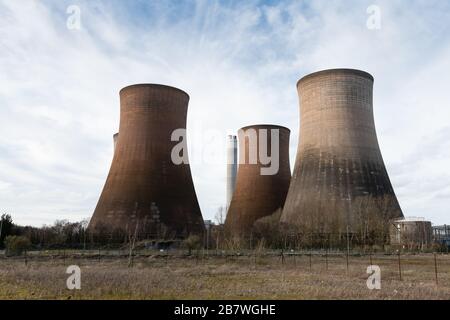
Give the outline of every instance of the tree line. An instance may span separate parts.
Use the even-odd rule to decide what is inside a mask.
[[[66,220],[58,220],[52,225],[45,225],[41,227],[26,226],[22,226],[14,223],[11,215],[5,213],[1,215],[0,226],[0,248],[4,250],[8,239],[12,239],[22,237],[28,240],[31,247],[38,249],[43,248],[78,247],[82,246],[88,239],[87,227],[88,225],[88,220],[84,220],[79,222],[70,222]]]

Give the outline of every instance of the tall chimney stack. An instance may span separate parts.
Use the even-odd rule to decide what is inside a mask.
[[[237,137],[234,135],[228,135],[227,138],[227,174],[226,197],[226,210],[228,210],[235,189],[237,170],[238,165],[237,162]]]

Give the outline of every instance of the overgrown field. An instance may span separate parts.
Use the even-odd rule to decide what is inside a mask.
[[[180,253],[160,253],[156,252],[137,255],[132,262],[125,253],[121,255],[109,253],[99,255],[60,251],[22,257],[0,257],[0,299],[450,299],[450,255],[437,255],[437,266],[433,254],[411,255],[402,255],[399,260],[397,255],[377,255],[372,257],[372,263],[381,267],[381,290],[369,290],[366,284],[368,276],[366,270],[370,262],[370,256],[350,256],[348,262],[345,254],[325,255],[321,254],[276,255],[275,254],[230,256],[202,255],[187,256]],[[78,265],[81,269],[81,290],[68,290],[66,284],[67,277],[66,268],[70,265]]]

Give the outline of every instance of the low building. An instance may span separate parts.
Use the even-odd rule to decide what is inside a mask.
[[[433,238],[434,242],[440,245],[444,246],[448,248],[450,247],[450,226],[448,225],[442,225],[438,226],[434,226],[432,227],[433,233]]]
[[[433,243],[433,232],[431,222],[427,221],[423,218],[419,217],[409,217],[407,218],[393,221],[390,232],[390,237],[391,245],[398,245],[404,248],[413,249],[421,249],[425,248],[429,246]]]

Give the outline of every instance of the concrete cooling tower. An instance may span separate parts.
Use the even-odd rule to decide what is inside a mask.
[[[284,127],[272,125],[255,125],[245,127],[239,130],[239,165],[236,182],[236,187],[228,211],[225,223],[225,229],[228,234],[241,237],[242,236],[250,237],[253,225],[256,220],[272,214],[283,206],[288,190],[291,176],[289,158],[289,144],[290,130]],[[267,156],[271,158],[270,162]]]
[[[333,226],[344,230],[349,226],[352,232],[363,219],[377,220],[402,217],[403,215],[387,173],[378,144],[373,115],[372,96],[374,79],[371,75],[363,71],[347,69],[335,69],[317,72],[303,77],[297,84],[300,103],[300,134],[295,166],[288,194],[282,215],[281,222],[287,225],[300,225],[313,228],[313,231],[330,231]]]
[[[115,140],[116,144],[113,160],[108,177],[89,226],[90,230],[109,232],[119,231],[130,233],[138,232],[150,237],[185,237],[191,234],[203,234],[204,225],[193,183],[189,163],[174,164],[171,156],[174,146],[179,145],[181,140],[186,144],[185,137],[172,142],[172,133],[177,129],[185,129],[189,97],[184,91],[172,87],[155,84],[139,84],[123,88],[120,92],[120,138]],[[185,148],[182,156],[187,157]]]

